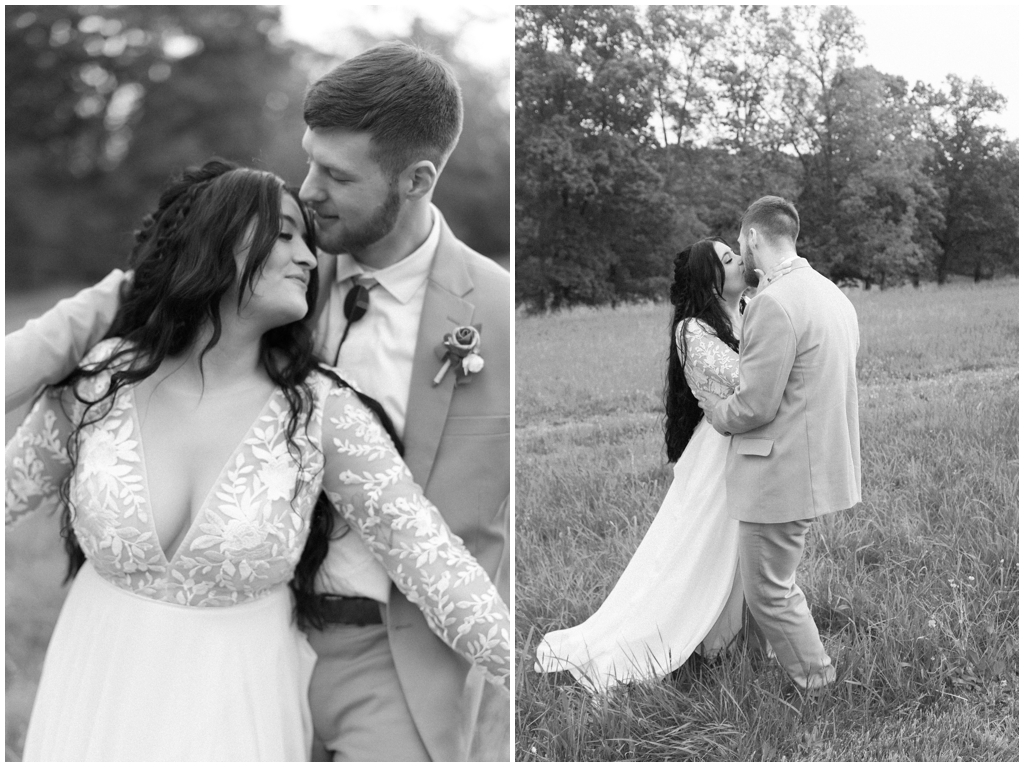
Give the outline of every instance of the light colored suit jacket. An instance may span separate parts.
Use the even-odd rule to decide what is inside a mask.
[[[440,239],[431,268],[419,327],[404,433],[405,459],[417,483],[489,575],[508,605],[510,588],[510,273],[457,240],[442,217]],[[485,682],[482,676],[431,632],[421,612],[392,585],[387,614],[390,646],[405,697],[424,744],[434,761],[508,761],[509,695]],[[485,367],[459,386],[450,371],[436,387],[432,383],[442,364],[435,351],[445,336],[458,325],[480,325],[480,352]],[[484,699],[485,722],[479,732],[475,724]],[[493,728],[497,712],[504,713],[501,727]],[[328,283],[334,278],[326,268],[320,279]]]
[[[727,461],[727,501],[732,517],[745,522],[776,523],[810,518],[852,507],[861,500],[861,474],[856,366],[859,338],[856,313],[849,299],[830,281],[812,269],[805,259],[797,258],[792,270],[763,288],[747,306],[741,335],[738,386],[734,393],[714,406],[711,422],[719,432],[732,435]]]
[[[406,461],[414,477],[451,527],[487,572],[508,605],[510,594],[510,333],[510,275],[503,268],[458,241],[442,218],[441,236],[429,278],[419,330],[404,435]],[[392,652],[406,699],[424,743],[435,761],[469,760],[479,704],[485,689],[483,678],[430,631],[421,612],[392,585],[387,619]],[[434,350],[457,325],[480,324],[480,353],[486,366],[466,384],[455,386],[455,375],[448,374],[437,387],[431,384],[441,364]],[[473,759],[496,758],[488,747],[499,744],[480,742],[484,750],[472,752]],[[494,687],[486,694],[503,696],[508,713],[508,697]],[[503,751],[509,749],[505,728],[496,736],[505,739]]]

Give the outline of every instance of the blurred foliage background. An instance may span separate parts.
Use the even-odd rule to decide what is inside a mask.
[[[6,269],[7,291],[95,280],[126,261],[134,231],[169,176],[186,166],[201,163],[213,155],[272,171],[298,186],[305,174],[305,156],[299,143],[304,127],[301,108],[306,86],[337,63],[379,41],[368,30],[349,30],[339,57],[288,38],[278,6],[153,6],[6,6]],[[441,177],[434,198],[456,234],[474,248],[507,264],[510,198],[508,72],[491,72],[458,56],[458,33],[436,31],[424,20],[416,18],[406,39],[439,54],[453,67],[463,90],[466,118],[461,140]]]

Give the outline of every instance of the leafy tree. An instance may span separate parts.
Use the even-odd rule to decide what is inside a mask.
[[[714,108],[715,101],[709,74],[714,65],[718,42],[726,29],[731,10],[727,7],[685,5],[681,6],[647,6],[644,28],[646,33],[646,55],[651,62],[651,84],[655,107],[655,116],[663,147],[677,146],[696,137],[699,127]]]
[[[517,299],[536,309],[611,302],[625,298],[655,295],[664,290],[674,217],[670,198],[662,190],[662,179],[654,164],[656,147],[651,134],[652,97],[647,87],[651,65],[643,56],[641,27],[631,6],[521,7],[517,7],[516,102],[516,227],[517,269],[529,275],[517,284]]]
[[[782,102],[786,69],[786,53],[793,45],[791,29],[782,17],[774,15],[767,6],[743,6],[728,18],[728,34],[722,38],[719,55],[709,70],[715,86],[717,129],[715,143],[739,152],[752,149],[777,153],[788,140],[784,130]]]
[[[1019,151],[1017,142],[1006,142],[1001,130],[987,125],[983,120],[988,114],[1001,111],[1006,102],[1005,98],[976,78],[969,82],[950,74],[944,87],[937,88],[921,85],[916,90],[928,110],[927,133],[932,150],[931,169],[941,193],[941,218],[933,228],[939,247],[933,263],[939,284],[945,283],[950,273],[974,274],[975,279],[990,275],[999,267],[1017,272],[1019,261],[1018,229],[1019,223]]]
[[[927,224],[933,217],[938,197],[923,168],[928,147],[914,136],[915,111],[908,99],[907,85],[902,78],[883,75],[868,67],[842,72],[836,92],[838,109],[835,121],[835,146],[840,150],[833,166],[837,179],[837,211],[833,224],[838,237],[832,263],[832,278],[859,278],[867,285],[878,284],[882,287],[909,279],[918,280],[929,272],[930,258],[936,247]]]
[[[800,252],[832,280],[886,286],[959,272],[980,278],[1018,269],[1018,145],[983,123],[984,116],[1002,107],[1002,97],[978,83],[967,84],[951,77],[945,89],[909,88],[906,80],[855,64],[864,44],[854,12],[843,6],[730,7],[712,6],[602,6],[536,6],[517,9],[516,74],[516,185],[517,300],[535,309],[657,296],[670,277],[668,253],[709,234],[734,239],[739,219],[750,201],[768,193],[794,199],[801,214]]]
[[[828,272],[837,258],[840,235],[837,228],[842,180],[839,174],[841,157],[836,125],[840,108],[841,73],[853,66],[854,57],[864,47],[863,39],[857,30],[857,21],[847,7],[827,6],[823,10],[810,6],[786,7],[782,18],[794,31],[786,50],[787,69],[784,76],[784,95],[781,105],[786,127],[786,142],[799,159],[803,168],[803,190],[799,201],[804,233],[801,250],[818,266]]]
[[[852,65],[863,45],[856,18],[844,7],[798,7],[785,12],[796,30],[787,47],[786,91],[781,106],[785,114],[789,143],[803,167],[802,191],[797,201],[803,229],[801,252],[834,280],[858,280],[885,285],[922,277],[935,244],[922,220],[929,220],[928,209],[937,199],[933,187],[922,170],[925,149],[914,135],[915,111],[904,80]]]
[[[675,136],[664,129],[666,121],[661,116],[654,121],[663,128],[657,134],[663,145],[661,168],[666,189],[675,204],[679,247],[703,236],[716,235],[733,240],[740,217],[750,201],[765,194],[779,194],[794,198],[798,191],[799,172],[792,157],[780,151],[783,143],[779,105],[783,56],[789,37],[788,27],[765,7],[734,8],[717,6],[651,7],[647,11],[648,38],[654,60],[677,62],[668,83],[678,83],[667,103],[676,105],[672,113],[687,117],[675,120]],[[658,111],[665,112],[661,99]]]

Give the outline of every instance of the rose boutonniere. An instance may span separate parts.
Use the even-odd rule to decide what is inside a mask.
[[[478,353],[480,345],[480,326],[458,326],[450,333],[445,334],[442,344],[438,346],[436,351],[438,356],[442,361],[442,365],[438,373],[433,380],[433,385],[438,385],[444,377],[450,368],[454,367],[456,378],[456,384],[469,382],[469,375],[480,372],[484,366],[484,360]]]

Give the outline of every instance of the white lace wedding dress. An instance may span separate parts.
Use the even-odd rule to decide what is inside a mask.
[[[434,632],[497,682],[507,675],[510,650],[508,613],[487,576],[425,498],[374,416],[352,392],[314,373],[315,408],[308,429],[299,427],[294,437],[298,451],[289,452],[285,434],[289,413],[283,391],[276,390],[231,456],[175,552],[162,550],[150,511],[149,478],[162,469],[146,463],[132,387],[121,388],[107,414],[82,430],[77,464],[70,486],[76,534],[87,560],[70,589],[49,644],[24,748],[25,760],[86,761],[202,761],[309,760],[312,730],[306,693],[316,656],[291,619],[292,601],[288,585],[308,535],[310,514],[321,488],[407,596],[423,610]],[[6,524],[32,511],[53,505],[59,485],[71,471],[66,446],[70,425],[55,397],[41,398],[6,449]],[[106,391],[109,371],[80,385],[88,397]],[[99,360],[116,348],[114,340],[99,343],[86,360]],[[80,404],[70,415],[76,424],[82,415]]]
[[[741,629],[743,597],[738,571],[738,522],[729,517],[726,506],[725,466],[729,439],[717,433],[706,419],[701,420],[674,469],[674,479],[652,524],[614,588],[596,612],[581,625],[547,634],[537,648],[536,670],[543,672],[568,671],[589,690],[600,692],[627,682],[656,679],[681,666],[696,649],[709,656],[726,647]],[[693,392],[708,391],[724,398],[738,384],[738,356],[708,326],[691,318],[677,326],[676,333],[685,332],[687,353],[683,371]]]

